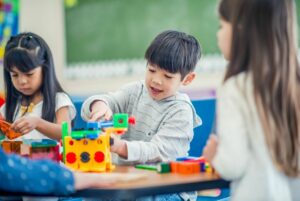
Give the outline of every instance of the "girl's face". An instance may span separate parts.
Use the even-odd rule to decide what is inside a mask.
[[[228,60],[230,59],[230,55],[232,38],[232,25],[228,22],[220,18],[220,27],[217,33],[218,45],[220,50],[224,56],[226,60]]]
[[[18,70],[18,68],[14,67],[11,68],[10,74],[12,82],[15,88],[21,93],[27,96],[31,96],[31,95],[35,94],[40,91],[40,88],[42,84],[42,66],[41,68],[40,66],[35,68],[30,71],[25,73]]]

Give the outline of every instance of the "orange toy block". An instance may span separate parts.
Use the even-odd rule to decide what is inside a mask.
[[[5,136],[9,139],[11,140],[19,137],[23,135],[22,134],[14,131],[15,130],[11,129],[11,124],[7,122],[4,120],[0,120],[0,129]]]
[[[2,146],[3,150],[7,153],[13,153],[20,154],[21,146],[22,142],[20,141],[2,141]]]
[[[182,162],[184,163],[179,163],[177,166],[177,173],[182,174],[192,174],[199,173],[200,171],[200,167],[199,163],[191,162]]]

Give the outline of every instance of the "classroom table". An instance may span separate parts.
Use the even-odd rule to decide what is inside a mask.
[[[222,179],[216,174],[212,173],[200,173],[189,175],[183,175],[172,173],[168,173],[160,174],[155,171],[141,169],[137,169],[131,166],[117,166],[113,172],[128,173],[133,173],[145,174],[145,177],[135,180],[127,182],[122,182],[115,185],[111,187],[99,188],[94,188],[82,190],[76,192],[69,196],[76,197],[81,197],[103,199],[107,198],[111,199],[124,200],[133,200],[140,197],[174,193],[182,192],[203,190],[207,189],[222,188],[229,188],[229,182]],[[0,191],[0,196],[7,196],[12,195],[12,193]],[[25,195],[20,193],[13,193],[14,196],[21,195]]]

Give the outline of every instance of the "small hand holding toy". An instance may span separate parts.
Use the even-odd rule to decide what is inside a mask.
[[[9,139],[11,140],[19,137],[23,135],[22,134],[17,132],[12,129],[11,124],[2,119],[0,119],[0,132],[1,130],[0,136],[0,140],[4,139],[5,137],[5,136]]]

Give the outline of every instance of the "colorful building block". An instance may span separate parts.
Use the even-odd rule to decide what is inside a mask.
[[[60,161],[59,146],[59,145],[56,141],[49,139],[42,139],[38,140],[32,139],[27,139],[22,142],[20,149],[20,155],[28,157],[32,159],[49,159],[58,162]]]
[[[23,141],[13,141],[3,140],[1,145],[3,149],[6,153],[12,153],[19,154],[19,155],[33,159],[49,159],[54,161],[59,162],[60,157],[59,156],[59,146],[57,142],[53,140],[49,139],[42,139],[38,140],[32,139],[27,139]]]
[[[2,149],[5,151],[3,152],[9,153],[13,153],[20,154],[21,146],[22,142],[20,141],[2,141],[2,145],[1,143]]]
[[[0,135],[0,140],[4,138],[3,134],[4,136],[5,135],[7,138],[11,140],[17,138],[21,136],[23,134],[14,131],[11,127],[11,124],[7,122],[4,120],[0,120],[0,128],[1,132],[3,135],[1,137]]]
[[[110,136],[114,133],[117,134],[122,134],[126,132],[128,128],[128,123],[130,124],[134,123],[133,117],[129,118],[127,114],[113,114],[113,121],[92,122],[88,122],[85,130],[82,129],[73,131],[69,134],[68,126],[67,122],[62,125],[63,139],[63,161],[67,167],[71,168],[75,170],[98,172],[104,172],[113,170],[115,167],[112,163],[110,148],[112,141]]]

